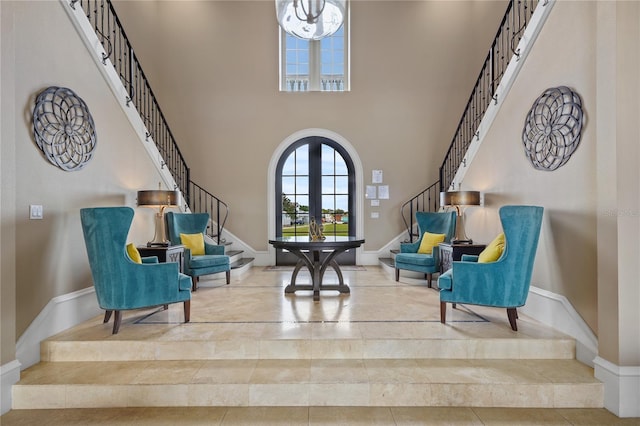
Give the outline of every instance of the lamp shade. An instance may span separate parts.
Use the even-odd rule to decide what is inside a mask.
[[[476,191],[449,191],[445,192],[440,192],[440,204],[443,206],[453,206],[476,205],[480,205],[480,192]]]
[[[137,192],[137,202],[138,206],[173,206],[178,205],[179,201],[179,191],[159,190],[143,190]]]
[[[279,25],[288,33],[296,37],[307,40],[319,40],[335,33],[342,25],[344,21],[346,8],[346,0],[275,0],[276,11],[276,15]]]

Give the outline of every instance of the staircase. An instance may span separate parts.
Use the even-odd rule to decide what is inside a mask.
[[[575,360],[575,340],[521,315],[518,333],[511,332],[503,310],[471,306],[449,311],[447,325],[439,324],[438,293],[421,285],[393,284],[379,267],[367,267],[366,271],[345,271],[345,277],[353,292],[347,297],[325,292],[319,304],[303,293],[284,296],[284,283],[291,273],[254,268],[242,279],[227,287],[220,278],[201,288],[192,301],[191,323],[183,324],[181,305],[125,313],[119,335],[112,335],[100,316],[42,342],[40,363],[23,371],[21,379],[13,388],[13,409],[48,409],[105,407],[214,406],[362,406],[596,408],[603,407],[603,385],[593,377],[593,369]]]
[[[439,180],[435,182],[401,206],[401,216],[404,222],[408,236],[403,242],[415,242],[418,237],[415,224],[415,212],[420,211],[435,212],[441,210],[439,195],[440,191],[455,190],[460,188],[466,169],[470,164],[504,99],[509,91],[535,40],[553,6],[554,2],[534,0],[510,0],[505,13],[474,86],[457,128],[439,171]],[[389,257],[379,257],[379,264],[384,268],[393,270],[395,254],[400,250],[392,249]]]
[[[226,252],[230,257],[232,271],[245,271],[253,263],[253,258],[243,258],[243,251],[231,249],[232,244],[222,236],[229,212],[227,204],[191,179],[191,173],[138,59],[110,0],[60,0],[90,51],[95,51],[96,55],[95,59],[100,64],[103,75],[117,97],[124,95],[123,106],[135,129],[143,128],[140,138],[150,155],[151,160],[156,163],[167,187],[181,191],[184,201],[181,210],[209,214],[211,220],[207,233],[210,238],[209,242],[229,246]]]

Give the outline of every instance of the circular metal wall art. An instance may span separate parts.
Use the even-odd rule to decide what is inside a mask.
[[[527,157],[534,167],[540,170],[553,171],[565,164],[577,148],[580,142],[583,123],[583,113],[580,96],[568,87],[563,86],[547,89],[533,104],[526,118],[522,135],[522,139]]]
[[[37,96],[36,102],[33,114],[33,124],[36,143],[51,163],[66,171],[76,171],[82,169],[91,159],[97,143],[94,122],[85,102],[70,89],[52,86],[46,89]]]

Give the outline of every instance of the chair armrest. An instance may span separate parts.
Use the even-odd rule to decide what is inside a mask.
[[[452,272],[453,282],[450,291],[441,294],[441,300],[456,303],[468,303],[499,307],[514,307],[521,306],[525,302],[528,289],[517,290],[513,285],[513,277],[503,272],[507,266],[503,262],[481,263],[461,261],[454,261],[452,265]]]
[[[179,277],[179,264],[174,262],[166,263],[144,264],[127,264],[123,271],[123,278],[119,282],[120,290],[115,298],[109,296],[110,302],[105,306],[100,306],[104,309],[110,308],[123,310],[172,303],[180,300]]]
[[[410,243],[401,243],[400,246],[400,252],[403,253],[417,253],[421,240],[416,241],[418,242]]]
[[[461,261],[470,262],[476,262],[477,264],[479,256],[477,255],[466,254],[462,254],[461,259]]]
[[[159,260],[157,256],[150,256],[146,257],[142,257],[141,259],[143,264],[150,264],[159,263]]]
[[[432,256],[434,259],[435,265],[439,265],[440,264],[439,257],[439,247],[440,246],[436,245],[432,248]]]
[[[205,242],[205,254],[208,255],[224,255],[225,249],[226,248],[222,245],[216,245]]]

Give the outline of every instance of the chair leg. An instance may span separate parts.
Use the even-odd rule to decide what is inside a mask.
[[[441,300],[440,305],[440,322],[443,324],[447,323],[446,322],[446,302],[442,302]]]
[[[190,300],[188,300],[184,302],[184,311],[185,323],[188,323],[190,320]]]
[[[197,289],[197,285],[198,277],[194,276],[192,276],[192,292],[195,292]]]
[[[114,334],[114,335],[118,333],[121,322],[122,315],[122,311],[118,310],[115,310],[114,323],[112,334]]]
[[[399,281],[400,271],[398,268],[395,268],[395,280],[396,282]]]
[[[111,317],[113,311],[112,310],[108,310],[106,311],[105,312],[105,316],[103,322],[104,324],[108,323]]]
[[[428,288],[432,288],[432,273],[425,274],[427,275],[428,284]]]
[[[226,284],[229,285],[230,283],[230,270],[227,270],[226,273]]]
[[[510,324],[513,331],[517,331],[517,325],[516,321],[517,317],[517,309],[515,308],[507,308],[507,313],[509,321]]]

